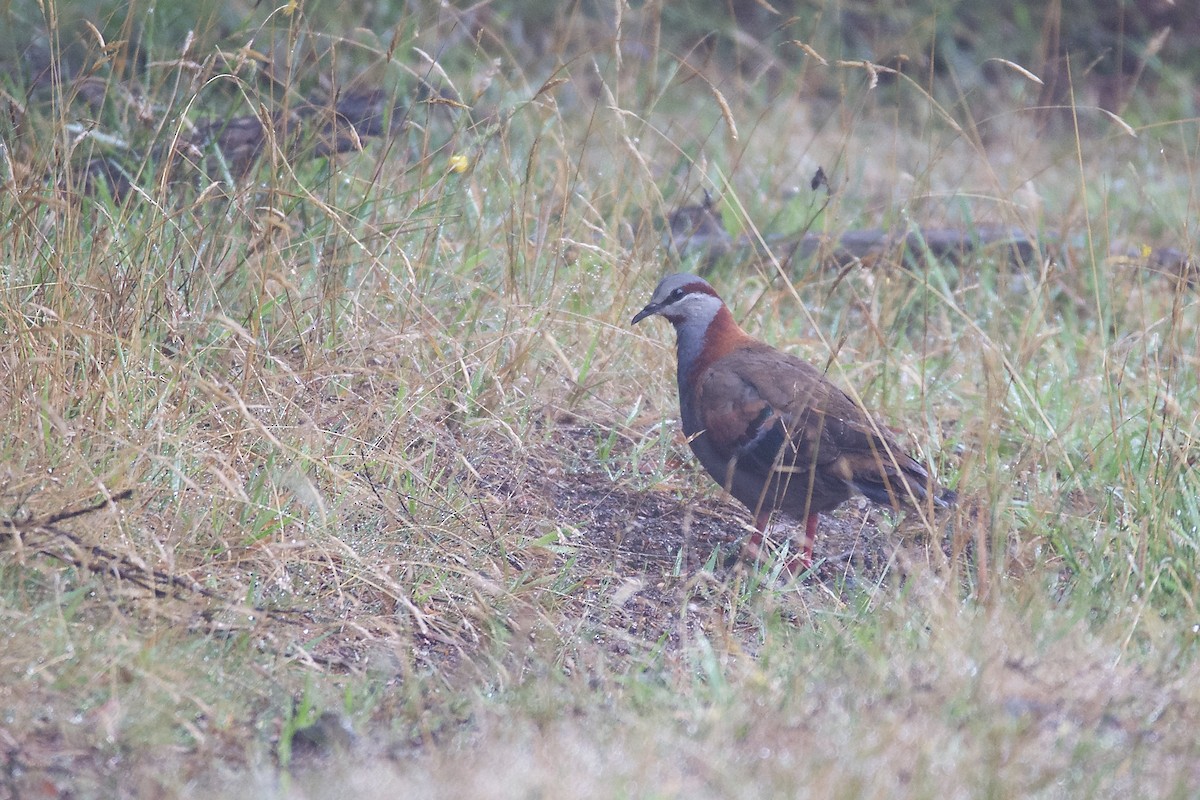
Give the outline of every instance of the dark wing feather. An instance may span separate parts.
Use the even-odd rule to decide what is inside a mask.
[[[908,501],[909,491],[919,501],[925,497],[930,478],[923,466],[905,454],[895,442],[880,433],[864,410],[812,365],[764,345],[742,349],[712,365],[701,382],[698,409],[714,450],[725,460],[736,458],[740,469],[750,469],[767,478],[775,469],[797,467],[814,469],[830,479],[844,481],[875,502],[890,505]]]

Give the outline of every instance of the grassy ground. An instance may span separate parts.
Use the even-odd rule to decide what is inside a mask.
[[[37,34],[4,89],[0,259],[0,502],[0,615],[0,796],[115,796],[744,797],[1193,796],[1200,788],[1198,395],[1200,307],[1194,286],[1139,256],[1157,246],[1195,254],[1200,133],[1167,63],[1101,112],[1106,86],[1079,68],[1062,108],[1044,110],[1043,86],[1011,65],[974,82],[934,71],[897,77],[863,64],[834,12],[697,41],[676,34],[680,20],[652,5],[619,18],[548,9],[519,20],[486,6],[473,12],[378,10],[363,28],[342,28],[336,11],[194,10],[197,40],[184,46],[185,10],[136,8],[97,31],[21,9],[5,12]],[[881,413],[963,498],[956,511],[931,525],[852,502],[823,523],[818,575],[788,582],[776,566],[733,563],[748,516],[699,473],[678,430],[672,331],[660,321],[628,326],[670,264],[660,219],[711,189],[731,230],[760,236],[912,225],[1008,225],[1058,243],[1043,262],[1017,267],[995,257],[912,267],[888,258],[842,270],[735,253],[709,274],[750,332],[819,363]],[[382,86],[404,105],[405,126],[336,158],[281,157],[273,148],[240,180],[219,159],[165,183],[166,145],[199,118],[256,112],[334,86]],[[97,154],[118,155],[137,189],[123,201],[71,189],[83,162]],[[920,56],[928,31],[918,25],[898,50]],[[107,87],[90,104],[78,80],[85,71]],[[836,191],[809,188],[819,165]]]

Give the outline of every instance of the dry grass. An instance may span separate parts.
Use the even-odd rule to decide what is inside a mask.
[[[1016,71],[957,98],[905,77],[873,88],[869,68],[777,54],[745,69],[664,42],[653,8],[626,14],[618,47],[609,21],[571,14],[542,39],[503,17],[397,12],[395,61],[383,33],[337,37],[304,15],[282,16],[233,43],[178,54],[146,35],[153,57],[131,93],[114,87],[84,113],[70,80],[33,89],[4,121],[0,245],[0,490],[6,521],[0,529],[2,795],[141,796],[465,796],[728,797],[1189,796],[1197,790],[1200,479],[1196,478],[1200,308],[1194,288],[1138,257],[1150,245],[1196,253],[1196,120],[1143,125],[1132,138],[1122,122],[1081,104],[1055,120],[1034,113],[1039,89]],[[988,259],[914,267],[888,261],[836,271],[751,257],[725,259],[710,275],[749,330],[822,364],[899,428],[965,499],[935,526],[852,504],[825,522],[818,575],[788,583],[775,564],[734,564],[747,516],[699,475],[678,432],[671,331],[627,322],[666,269],[657,221],[704,188],[715,190],[730,228],[760,236],[908,224],[1008,224],[1060,242],[1051,260],[1021,268]],[[271,140],[253,173],[237,180],[218,159],[166,186],[162,146],[199,116],[243,114],[361,72],[409,106],[405,127],[336,158],[284,158]],[[147,154],[125,202],[71,190],[71,172],[105,143],[87,125]],[[273,86],[239,45],[276,55]],[[54,517],[130,489],[133,497],[69,519]],[[837,191],[808,190],[818,164]],[[422,102],[417,78],[451,95]],[[287,44],[303,57],[281,73]],[[100,78],[130,77],[102,60]]]

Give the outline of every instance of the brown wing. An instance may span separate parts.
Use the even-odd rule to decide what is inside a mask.
[[[775,471],[818,471],[827,478],[846,482],[875,502],[894,505],[909,498],[903,484],[920,500],[925,496],[929,473],[888,437],[881,435],[863,410],[811,364],[763,345],[743,349],[712,364],[701,380],[697,408],[712,446],[724,460],[736,458],[740,468],[759,472],[765,480]]]

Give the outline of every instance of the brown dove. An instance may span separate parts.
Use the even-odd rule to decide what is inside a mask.
[[[930,501],[941,508],[954,501],[953,492],[939,492],[927,469],[903,450],[863,408],[810,363],[758,341],[744,331],[709,283],[692,274],[675,274],[662,279],[648,304],[632,318],[632,325],[654,314],[668,319],[677,333],[678,381],[682,427],[694,454],[712,478],[753,513],[758,531],[753,540],[758,545],[772,512],[778,511],[806,523],[801,565],[810,567],[820,513],[831,511],[858,492],[874,502],[901,509]]]

